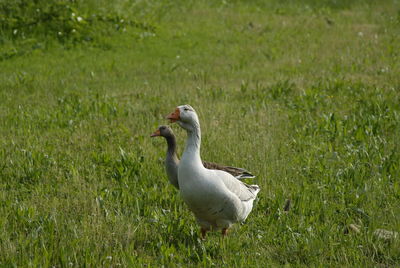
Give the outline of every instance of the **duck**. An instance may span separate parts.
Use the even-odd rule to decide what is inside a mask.
[[[165,125],[159,126],[155,132],[150,135],[152,137],[164,137],[167,143],[167,149],[165,161],[165,167],[167,175],[169,181],[175,188],[179,190],[178,176],[177,175],[178,171],[179,159],[176,152],[176,138],[173,131],[169,126]],[[231,174],[236,178],[240,180],[247,179],[251,179],[256,177],[245,169],[236,167],[228,166],[221,165],[216,163],[203,161],[204,167],[208,169],[214,169],[223,170]]]
[[[220,230],[223,237],[227,235],[229,229],[233,224],[244,222],[252,210],[254,201],[261,188],[257,185],[249,185],[237,179],[232,175],[224,170],[208,169],[203,166],[200,154],[201,140],[201,131],[199,119],[195,110],[189,105],[180,105],[171,113],[167,117],[171,123],[178,123],[187,133],[187,138],[184,151],[178,166],[178,180],[180,195],[190,210],[194,215],[200,227],[201,238],[205,239],[207,232],[213,230]]]

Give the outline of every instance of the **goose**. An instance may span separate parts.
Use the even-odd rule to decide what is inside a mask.
[[[245,221],[252,209],[254,200],[255,200],[260,189],[258,185],[248,185],[238,180],[226,171],[211,169],[207,169],[203,166],[200,155],[201,135],[200,123],[196,111],[189,105],[180,105],[174,111],[166,117],[173,123],[177,122],[181,127],[187,131],[187,138],[184,152],[178,167],[178,181],[180,194],[188,207],[193,213],[197,221],[200,226],[201,238],[205,239],[206,233],[212,229],[220,229],[223,237],[227,235],[228,229],[235,223]]]
[[[166,154],[165,165],[167,176],[170,182],[175,188],[179,190],[178,178],[177,176],[178,170],[179,160],[176,153],[176,139],[174,134],[172,130],[169,126],[163,125],[158,127],[156,131],[149,136],[156,137],[160,136],[165,138],[167,143],[167,150]],[[204,167],[208,169],[214,169],[223,170],[231,174],[240,180],[244,179],[255,178],[255,176],[243,168],[239,168],[230,166],[224,166],[216,163],[203,161]]]

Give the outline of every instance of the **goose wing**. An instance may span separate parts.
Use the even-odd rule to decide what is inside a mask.
[[[228,173],[220,170],[215,170],[215,171],[218,176],[222,181],[227,189],[233,193],[243,202],[244,202],[255,199],[260,189],[258,185],[249,185],[240,181]]]
[[[229,173],[239,180],[256,178],[255,177],[255,176],[245,169],[236,167],[229,166],[225,166],[215,163],[211,162],[207,162],[203,161],[204,168],[218,170],[222,170]]]

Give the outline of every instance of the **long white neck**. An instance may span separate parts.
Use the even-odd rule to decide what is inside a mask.
[[[182,160],[189,158],[190,158],[190,161],[194,161],[192,163],[201,165],[202,167],[202,163],[200,155],[201,137],[201,133],[200,126],[199,122],[195,122],[187,131],[188,137],[186,143],[185,150],[182,157]]]

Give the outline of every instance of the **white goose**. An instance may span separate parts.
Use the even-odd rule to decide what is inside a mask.
[[[248,185],[238,180],[230,174],[224,171],[207,169],[203,166],[200,155],[201,134],[199,121],[196,113],[192,107],[188,105],[177,106],[174,112],[167,116],[172,122],[176,122],[187,131],[188,135],[185,149],[178,168],[178,181],[182,198],[194,214],[201,228],[201,236],[205,239],[206,232],[213,228],[222,229],[222,235],[226,236],[228,228],[234,223],[244,221],[252,210],[253,203],[260,189],[257,185]]]
[[[168,126],[163,125],[158,127],[158,128],[155,132],[151,134],[151,137],[157,137],[159,136],[164,137],[167,143],[167,149],[165,163],[166,172],[169,180],[172,185],[177,189],[179,189],[178,178],[178,169],[179,161],[178,157],[176,153],[176,139],[172,129]],[[208,169],[214,169],[223,170],[231,174],[236,178],[240,180],[244,179],[255,178],[255,176],[248,171],[244,169],[230,166],[226,166],[211,162],[205,162],[204,160],[203,165]]]

